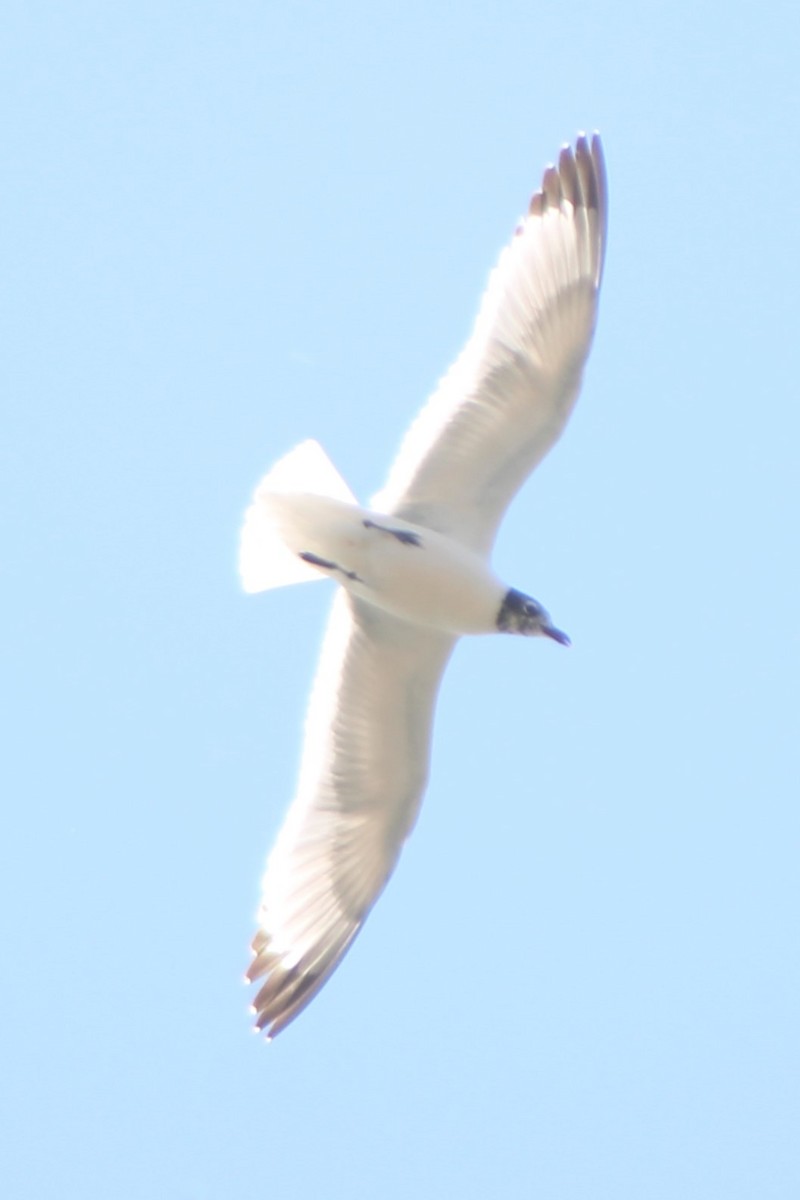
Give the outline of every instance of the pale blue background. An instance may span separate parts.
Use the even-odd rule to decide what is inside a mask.
[[[797,4],[400,2],[6,2],[0,24],[3,89],[3,632],[7,648],[2,860],[2,1195],[13,1200],[191,1200],[541,1197],[545,1200],[782,1199],[800,1194],[800,973],[798,969],[798,284],[800,280]],[[342,968],[303,1016],[270,1047],[251,1037],[242,977],[263,859],[293,790],[306,698],[330,596],[326,584],[246,599],[233,571],[239,521],[259,474],[301,438],[316,435],[363,497],[379,486],[405,426],[466,338],[488,270],[559,144],[587,126],[604,135],[613,208],[600,322],[581,403],[563,441],[513,506],[496,551],[500,573],[547,604],[574,648],[490,638],[460,647],[441,691],[430,793],[398,872]]]

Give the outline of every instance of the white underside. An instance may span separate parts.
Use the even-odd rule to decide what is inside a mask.
[[[455,634],[477,634],[495,630],[497,614],[507,590],[481,558],[453,540],[435,532],[391,516],[331,498],[287,494],[261,498],[267,517],[289,555],[286,567],[289,576],[299,573],[295,563],[299,563],[305,577],[309,571],[317,577],[330,577],[354,595],[409,622]],[[308,554],[335,567],[310,566],[300,555]],[[409,534],[408,540],[400,539],[395,533]],[[273,568],[272,580],[279,577]]]

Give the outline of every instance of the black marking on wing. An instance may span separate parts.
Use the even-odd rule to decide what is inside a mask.
[[[310,552],[300,552],[299,557],[304,561],[312,565],[320,568],[326,570],[339,572],[352,581],[361,582],[355,572],[347,570],[336,563],[322,558]]]
[[[411,545],[419,547],[423,544],[419,535],[412,531],[393,528],[385,526],[368,519],[363,519],[363,526],[368,529],[374,529],[392,536],[405,545]]]

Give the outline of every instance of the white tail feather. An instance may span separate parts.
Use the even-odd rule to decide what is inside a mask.
[[[356,504],[356,499],[318,442],[308,439],[287,454],[268,472],[257,486],[252,503],[246,512],[240,538],[239,569],[242,586],[246,592],[253,593],[301,582],[312,581],[323,577],[319,570],[305,562],[287,544],[285,522],[287,505],[281,503],[281,497],[306,495],[333,499],[350,504]]]

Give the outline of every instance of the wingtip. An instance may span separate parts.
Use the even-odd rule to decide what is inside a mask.
[[[263,1030],[258,1024],[253,1024],[249,1030],[252,1035],[261,1039],[263,1034],[263,1039],[264,1044],[270,1044],[273,1040],[272,1034]]]
[[[565,200],[574,207],[580,205],[597,212],[601,225],[601,254],[604,247],[607,223],[607,182],[602,140],[599,131],[595,130],[590,135],[585,132],[579,132],[573,143],[565,142],[561,147],[557,165],[550,164],[544,170],[540,187],[532,196],[528,208],[529,216],[540,219],[549,208],[560,206]],[[602,274],[602,256],[598,271]]]

